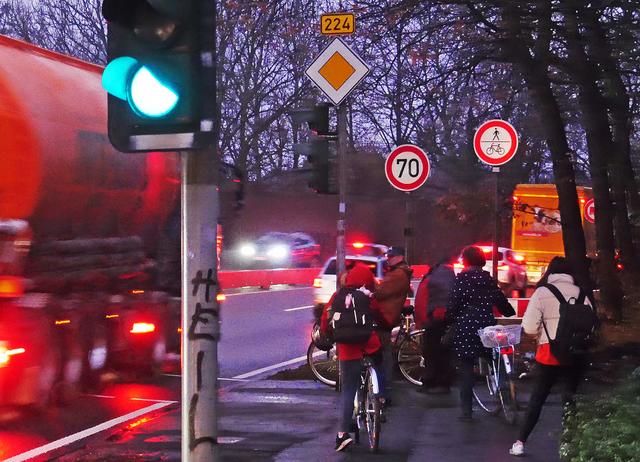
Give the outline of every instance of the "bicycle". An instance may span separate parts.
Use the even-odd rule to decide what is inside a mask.
[[[380,440],[382,404],[379,395],[379,387],[378,374],[372,360],[369,356],[365,356],[362,361],[362,369],[360,379],[360,383],[354,398],[354,419],[357,427],[354,434],[356,444],[360,443],[360,430],[364,429],[367,433],[369,449],[373,452],[377,452]]]
[[[502,326],[498,325],[487,327],[478,331],[482,344],[486,347],[492,349],[489,357],[480,357],[478,361],[478,374],[483,379],[478,383],[474,384],[473,391],[473,396],[481,408],[492,415],[496,415],[502,410],[506,421],[511,424],[516,422],[518,407],[517,403],[514,364],[515,346],[520,343],[521,325],[512,325]]]
[[[425,360],[422,356],[422,344],[425,329],[413,330],[413,306],[407,306],[401,311],[402,320],[399,326],[392,331],[391,342],[399,368],[404,378],[414,385],[422,385],[421,378],[425,369]],[[323,383],[332,387],[336,386],[338,375],[338,360],[335,345],[329,350],[318,348],[312,339],[307,350],[307,362],[316,379]],[[318,327],[314,326],[314,330]]]

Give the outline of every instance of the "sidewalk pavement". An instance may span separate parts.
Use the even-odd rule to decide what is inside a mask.
[[[220,396],[221,417],[219,421],[222,462],[300,461],[304,462],[347,461],[421,462],[427,460],[437,462],[496,462],[517,460],[507,453],[517,434],[517,428],[508,424],[500,417],[490,416],[479,410],[475,411],[473,422],[459,422],[457,389],[448,395],[424,395],[415,391],[415,387],[403,381],[394,381],[393,404],[389,411],[387,421],[382,427],[379,454],[371,454],[365,446],[353,446],[348,453],[336,453],[334,449],[337,414],[338,393],[322,384],[310,381],[257,380],[243,383],[231,389],[222,389]],[[172,406],[151,416],[151,419],[136,426],[128,425],[111,432],[97,435],[82,447],[52,459],[65,462],[78,461],[122,461],[180,461],[180,410],[177,404]],[[551,395],[527,447],[527,462],[558,462],[558,441],[561,429],[561,407],[558,395]]]

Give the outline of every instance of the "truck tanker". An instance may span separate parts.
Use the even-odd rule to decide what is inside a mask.
[[[107,139],[107,98],[101,87],[101,67],[8,38],[0,35],[0,405],[27,405],[46,406],[79,390],[95,387],[104,371],[134,368],[138,371],[153,372],[163,357],[168,331],[177,329],[164,323],[171,299],[160,288],[162,265],[157,264],[170,242],[165,235],[171,217],[179,219],[179,160],[175,153],[122,154],[113,149]]]

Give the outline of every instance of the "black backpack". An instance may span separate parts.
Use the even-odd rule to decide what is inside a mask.
[[[333,335],[335,342],[339,343],[352,344],[364,343],[368,340],[374,328],[374,323],[370,307],[371,303],[370,297],[361,290],[353,288],[341,288],[334,298],[331,309],[331,316],[330,320],[333,331]]]
[[[550,290],[560,303],[560,316],[555,338],[551,340],[546,324],[543,319],[543,326],[549,340],[551,352],[561,364],[570,364],[574,362],[580,357],[585,355],[594,342],[597,323],[597,316],[593,308],[585,303],[585,294],[581,289],[577,299],[572,297],[567,301],[556,286],[549,284],[541,285]]]

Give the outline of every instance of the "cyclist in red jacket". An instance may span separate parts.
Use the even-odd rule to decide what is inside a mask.
[[[380,353],[381,341],[373,328],[370,335],[366,342],[353,344],[337,343],[337,351],[339,362],[341,390],[340,403],[340,418],[335,447],[336,451],[343,451],[354,442],[350,434],[353,427],[353,408],[354,398],[358,386],[361,370],[361,361],[364,355],[372,356],[377,367],[381,367],[382,357]],[[356,263],[352,269],[347,273],[344,286],[357,289],[370,294],[371,300],[370,310],[376,314],[375,301],[372,296],[375,289],[375,279],[369,267],[361,263]],[[335,299],[335,292],[322,314],[320,330],[324,333],[328,333],[330,329],[330,311]],[[381,392],[384,386],[384,381],[380,380]]]

